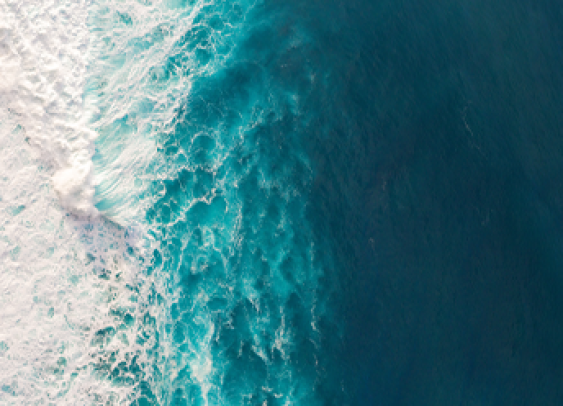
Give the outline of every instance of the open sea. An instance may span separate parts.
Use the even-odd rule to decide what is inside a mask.
[[[563,405],[563,2],[549,0],[0,0],[0,405],[371,406],[430,406]]]

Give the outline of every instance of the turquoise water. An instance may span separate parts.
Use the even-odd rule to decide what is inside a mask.
[[[100,172],[107,171],[107,165],[119,155],[115,146],[138,142],[131,136],[153,138],[158,162],[139,169],[137,188],[124,197],[111,174],[97,187],[98,208],[114,216],[136,204],[147,204],[146,217],[142,221],[155,248],[144,271],[149,277],[155,275],[161,290],[149,295],[144,323],[150,323],[150,345],[144,365],[134,372],[129,364],[108,369],[107,378],[121,384],[134,376],[136,390],[131,400],[136,404],[280,404],[341,404],[343,391],[331,364],[342,332],[340,323],[335,319],[332,296],[337,290],[331,242],[312,231],[310,198],[314,169],[308,154],[306,130],[317,117],[309,104],[313,92],[326,88],[326,74],[306,58],[315,44],[303,26],[286,24],[291,9],[281,5],[259,3],[204,2],[174,5],[181,9],[172,15],[189,21],[179,32],[176,20],[160,22],[144,37],[124,40],[126,55],[143,53],[156,59],[141,80],[144,92],[114,95],[130,100],[126,114],[113,121],[106,120],[116,100],[106,98],[103,87],[105,71],[92,84],[96,104],[102,106],[97,121],[100,135],[94,162]],[[134,24],[126,13],[114,13],[102,9],[92,24],[110,20],[114,31]],[[112,45],[100,51],[100,58],[107,60],[111,70],[128,65],[121,53],[112,55]],[[155,119],[139,132],[143,115]],[[156,316],[150,306],[160,306],[164,309]],[[154,196],[148,205],[143,196]],[[141,337],[147,327],[140,325]],[[151,93],[160,96],[149,101]]]

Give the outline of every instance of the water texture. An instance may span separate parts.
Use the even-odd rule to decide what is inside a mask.
[[[551,1],[476,2],[411,0],[292,1],[262,0],[89,0],[72,2],[0,0],[0,252],[2,277],[0,307],[0,403],[76,405],[557,405],[563,401],[561,355],[563,332],[561,263],[562,220],[561,143],[563,8]]]

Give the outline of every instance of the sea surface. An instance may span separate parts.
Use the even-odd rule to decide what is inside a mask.
[[[563,3],[550,0],[283,0],[0,0],[0,405],[163,405],[349,406],[563,405]]]

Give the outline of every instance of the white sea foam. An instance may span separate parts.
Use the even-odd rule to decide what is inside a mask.
[[[107,352],[118,349],[116,363],[135,350],[134,328],[123,330],[102,346],[92,345],[98,330],[110,328],[116,329],[121,322],[115,315],[115,310],[126,311],[136,317],[141,289],[135,295],[127,286],[139,286],[139,265],[128,259],[127,250],[139,244],[128,237],[131,233],[100,217],[93,203],[95,185],[92,160],[96,135],[90,128],[90,114],[84,103],[89,39],[86,23],[89,1],[27,0],[0,0],[0,163],[0,405],[55,404],[59,405],[116,404],[123,402],[131,395],[132,387],[118,387],[96,376],[96,366]],[[102,269],[112,276],[105,278],[98,277]]]
[[[19,118],[0,113],[0,247],[0,404],[27,405],[52,403],[59,405],[89,404],[108,401],[113,404],[127,397],[130,389],[113,387],[108,383],[96,378],[93,370],[98,350],[90,344],[97,330],[115,325],[116,321],[110,311],[117,306],[134,307],[129,298],[132,293],[125,288],[125,283],[134,284],[136,276],[134,264],[128,264],[123,255],[127,247],[124,232],[107,222],[92,222],[69,217],[61,208],[50,179],[53,170],[43,165],[43,159],[36,149],[25,142],[23,129],[17,122]],[[122,273],[122,281],[100,279],[95,272],[103,264]]]
[[[0,79],[0,94],[1,106],[16,115],[28,141],[38,146],[43,153],[43,158],[49,161],[56,171],[53,182],[56,191],[66,209],[79,216],[96,216],[97,212],[92,199],[94,194],[91,158],[94,152],[93,143],[96,134],[87,128],[89,117],[83,106],[83,93],[86,77],[86,58],[88,50],[89,33],[86,25],[87,13],[87,0],[61,2],[54,0],[35,0],[31,1],[1,0],[0,5]]]

